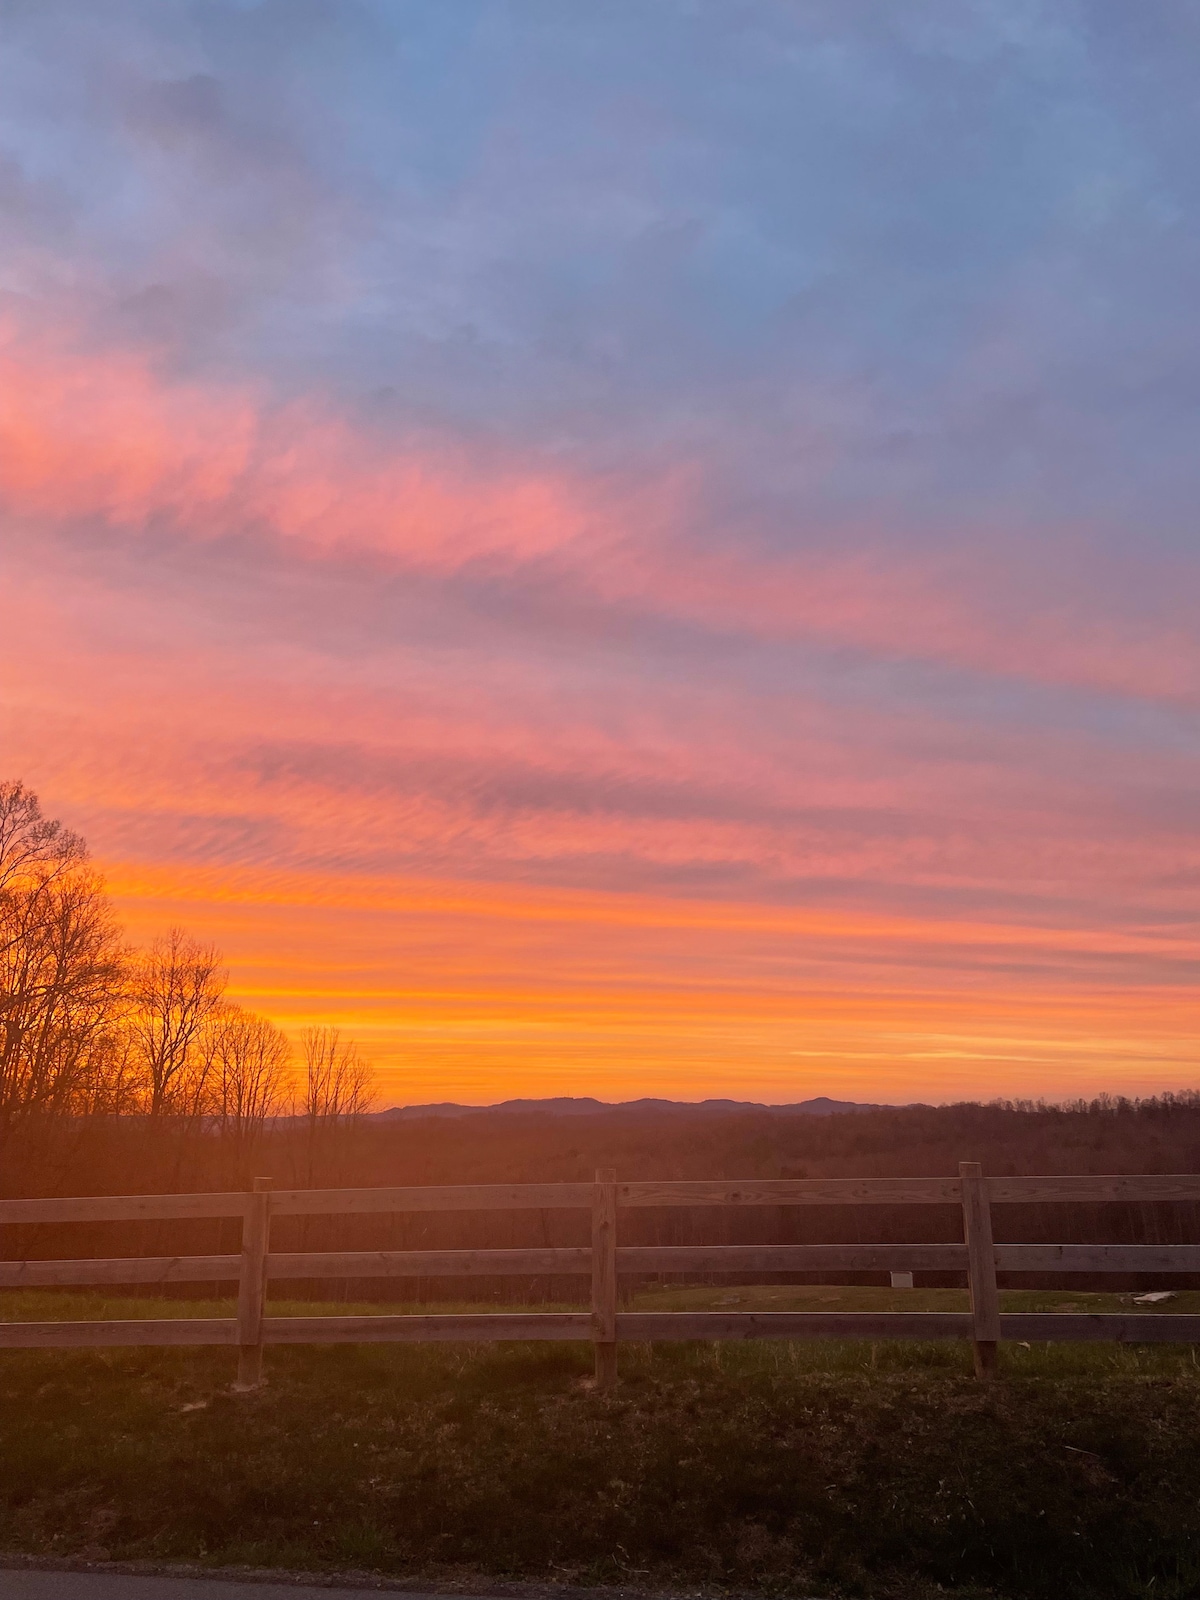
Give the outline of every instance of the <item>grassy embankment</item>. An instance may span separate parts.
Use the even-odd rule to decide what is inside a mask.
[[[1200,1593],[1200,1371],[1191,1351],[1172,1347],[1054,1346],[1005,1349],[1002,1381],[982,1386],[971,1377],[966,1346],[807,1342],[623,1348],[621,1386],[610,1396],[590,1389],[588,1346],[344,1347],[268,1351],[269,1385],[253,1397],[231,1395],[232,1351],[0,1352],[0,1539],[12,1551],[322,1569],[368,1569],[448,1584],[473,1575],[806,1594],[1047,1596],[1068,1600],[1137,1596],[1177,1600]],[[644,1308],[940,1309],[962,1306],[962,1292],[813,1288],[660,1290],[637,1297]],[[0,1316],[225,1315],[231,1304],[29,1293],[3,1295]],[[1012,1309],[1127,1308],[1129,1297],[1055,1292],[1005,1294]],[[275,1304],[273,1311],[409,1309]],[[1200,1294],[1182,1294],[1164,1309],[1195,1310]]]

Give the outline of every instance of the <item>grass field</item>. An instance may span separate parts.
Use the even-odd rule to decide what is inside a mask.
[[[235,1356],[227,1349],[0,1352],[0,1542],[11,1551],[335,1570],[360,1568],[446,1584],[485,1574],[500,1578],[803,1595],[1090,1597],[1190,1597],[1200,1593],[1200,1371],[1192,1351],[1168,1346],[1006,1346],[1001,1382],[975,1382],[966,1344],[816,1342],[622,1347],[620,1388],[606,1396],[590,1387],[588,1346],[367,1346],[269,1350],[267,1387],[250,1397],[230,1393]],[[644,1308],[935,1309],[961,1306],[961,1292],[777,1287],[649,1290],[635,1301]],[[21,1292],[0,1298],[0,1317],[229,1314],[230,1304]],[[1127,1307],[1130,1297],[1052,1292],[1006,1294],[1011,1308]],[[282,1303],[272,1310],[365,1312],[416,1308]],[[1182,1294],[1165,1309],[1190,1311],[1200,1295]]]

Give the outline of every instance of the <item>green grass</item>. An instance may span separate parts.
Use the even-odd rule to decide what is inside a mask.
[[[895,1290],[884,1287],[801,1286],[742,1286],[732,1287],[692,1286],[641,1291],[630,1303],[630,1309],[673,1311],[727,1310],[734,1311],[895,1312],[967,1311],[969,1303],[966,1289],[929,1289]],[[1200,1313],[1200,1291],[1177,1291],[1172,1299],[1152,1307],[1137,1307],[1133,1292],[1119,1294],[1053,1289],[1000,1291],[1001,1310],[1015,1312],[1048,1311],[1116,1311],[1152,1315],[1159,1313]]]
[[[1182,1600],[1200,1593],[1200,1374],[1191,1350],[1168,1346],[1063,1345],[1005,1348],[1000,1382],[977,1384],[964,1343],[810,1341],[622,1347],[620,1387],[610,1395],[591,1388],[586,1345],[316,1347],[267,1351],[268,1386],[252,1396],[233,1395],[231,1350],[0,1351],[0,1547],[17,1552],[318,1569],[369,1569],[447,1585],[471,1576],[897,1600],[994,1595],[1051,1600]],[[654,1289],[636,1298],[644,1308],[937,1309],[962,1305],[960,1292],[812,1288]],[[22,1291],[3,1295],[0,1317],[227,1315],[233,1303]],[[1127,1307],[1129,1297],[1049,1292],[1005,1296],[1013,1308]],[[273,1312],[391,1311],[416,1308],[279,1302]],[[1166,1308],[1192,1310],[1190,1293]]]
[[[623,1308],[646,1311],[730,1311],[897,1312],[962,1311],[969,1309],[966,1289],[895,1290],[885,1287],[804,1285],[727,1287],[706,1285],[645,1289],[631,1296]],[[234,1315],[235,1299],[185,1300],[169,1294],[117,1295],[97,1290],[0,1290],[0,1320],[110,1319],[156,1317],[226,1317]],[[1178,1291],[1171,1300],[1152,1307],[1137,1307],[1134,1294],[1075,1291],[1061,1289],[1001,1290],[1002,1311],[1116,1311],[1141,1314],[1181,1313],[1200,1314],[1200,1291]],[[447,1301],[437,1303],[328,1300],[317,1302],[271,1297],[267,1308],[271,1315],[355,1315],[448,1312],[485,1313],[491,1311],[584,1309],[582,1301],[539,1301],[524,1307],[499,1302]]]

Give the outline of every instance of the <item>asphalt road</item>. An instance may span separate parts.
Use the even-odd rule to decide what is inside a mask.
[[[0,1569],[0,1600],[340,1600],[364,1600],[370,1589],[241,1581],[199,1577],[14,1569]],[[452,1600],[446,1596],[426,1596],[404,1592],[402,1600]],[[470,1600],[487,1600],[476,1595]]]

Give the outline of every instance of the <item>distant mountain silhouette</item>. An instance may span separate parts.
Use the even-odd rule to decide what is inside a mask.
[[[484,1114],[547,1114],[567,1117],[619,1112],[657,1112],[683,1115],[703,1113],[742,1111],[767,1111],[812,1116],[822,1116],[893,1108],[874,1103],[861,1103],[820,1096],[799,1102],[777,1105],[717,1098],[696,1102],[680,1102],[667,1099],[647,1098],[624,1102],[608,1103],[589,1097],[555,1097],[544,1099],[514,1099],[487,1106],[470,1106],[449,1102],[394,1107],[372,1114],[375,1120],[406,1120],[431,1117],[458,1118]]]

